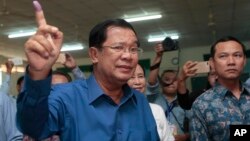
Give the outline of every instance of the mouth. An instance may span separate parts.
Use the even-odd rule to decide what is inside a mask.
[[[228,72],[233,73],[239,71],[236,69],[227,69],[226,72]]]
[[[132,70],[133,68],[133,67],[126,65],[121,65],[117,67],[123,71],[127,72]]]
[[[133,88],[136,90],[140,92],[142,92],[142,88],[138,88],[140,87],[136,88]]]
[[[139,90],[143,89],[140,87],[134,87],[134,89]]]

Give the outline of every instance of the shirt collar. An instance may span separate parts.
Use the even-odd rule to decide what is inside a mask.
[[[169,102],[167,98],[164,94],[162,94],[164,98],[168,104],[174,103],[178,104],[177,96],[177,94],[171,102]]]
[[[97,82],[94,75],[92,73],[90,76],[86,81],[88,89],[88,92],[89,104],[91,103],[99,97],[103,95],[104,93],[103,91]]]
[[[222,98],[224,98],[228,95],[232,93],[228,90],[228,89],[221,85],[217,82],[216,83],[214,87],[214,92],[219,96]],[[249,87],[243,83],[241,82],[240,81],[241,90],[241,94],[245,94],[250,95],[250,87]]]
[[[241,83],[242,85],[242,89],[244,90],[242,90],[244,94],[250,95],[250,85],[248,85],[245,83]]]
[[[86,80],[88,88],[88,92],[89,104],[93,102],[98,98],[106,94],[104,92],[98,83],[97,82],[94,75],[92,73],[89,78]],[[123,87],[124,94],[121,100],[120,104],[123,104],[124,103],[131,98],[132,98],[134,103],[136,104],[137,103],[136,99],[134,95],[134,92],[126,83]]]

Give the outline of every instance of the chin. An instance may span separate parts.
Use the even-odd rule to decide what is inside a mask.
[[[226,78],[224,79],[230,80],[234,80],[239,78],[239,76],[235,75],[229,75],[223,78]]]
[[[118,77],[119,81],[126,83],[127,83],[127,81],[132,77],[130,76],[120,76]]]
[[[128,80],[132,77],[132,73],[121,73],[119,74],[118,74],[120,78],[127,79]]]

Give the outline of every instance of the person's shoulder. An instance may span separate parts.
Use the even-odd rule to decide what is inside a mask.
[[[84,91],[86,91],[88,87],[87,88],[86,80],[82,79],[78,80],[75,80],[71,82],[67,83],[58,84],[52,85],[51,90],[51,94],[54,95],[58,95],[62,97],[66,96],[67,95],[72,96],[74,97],[76,93],[84,93]]]
[[[245,82],[249,87],[250,85],[250,78],[248,78]]]
[[[0,91],[0,101],[1,99],[5,99],[9,96],[5,93]]]
[[[163,108],[159,105],[158,104],[150,103],[149,104],[151,109],[154,114],[155,116],[155,114],[160,115],[165,115]]]
[[[145,99],[146,99],[146,96],[142,93],[134,89],[130,89],[132,90],[132,92],[136,98]]]
[[[150,106],[152,110],[155,109],[153,110],[159,111],[163,111],[162,107],[160,105],[152,103],[149,103]]]
[[[52,85],[52,89],[57,89],[61,90],[70,89],[75,89],[77,87],[83,87],[83,88],[87,87],[86,80],[84,79],[79,79],[75,80],[71,81],[72,82],[58,84]]]
[[[194,106],[196,103],[199,103],[199,106],[201,104],[210,103],[213,99],[214,101],[215,96],[215,92],[214,89],[209,89],[199,95],[194,102]]]
[[[0,105],[1,105],[6,102],[13,102],[14,103],[15,102],[13,98],[12,98],[7,94],[0,91]]]
[[[214,106],[214,105],[218,105],[218,102],[224,97],[226,92],[227,92],[227,89],[220,85],[216,85],[218,86],[214,86],[214,87],[207,90],[198,97],[197,98],[194,102],[193,105],[193,109],[196,108],[200,108],[204,109],[204,107],[210,108]]]
[[[145,95],[145,94],[142,93],[136,90],[132,89],[133,96],[135,97],[137,102],[142,103],[148,103],[148,101]]]
[[[200,93],[201,93],[199,97],[197,97],[202,99],[203,98],[207,98],[208,99],[213,96],[211,95],[215,92],[214,91],[213,89],[209,89],[204,91],[203,89],[203,93],[200,89]]]

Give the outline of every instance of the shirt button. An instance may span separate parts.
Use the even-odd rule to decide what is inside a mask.
[[[122,130],[120,129],[117,130],[118,134],[122,134]]]

